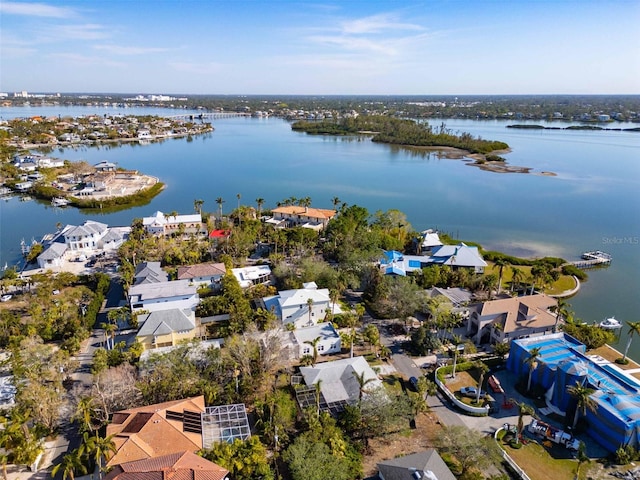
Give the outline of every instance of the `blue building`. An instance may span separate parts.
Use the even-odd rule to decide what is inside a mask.
[[[598,407],[593,411],[587,410],[586,419],[589,425],[588,434],[610,452],[615,452],[619,447],[629,445],[640,448],[640,381],[629,375],[610,362],[598,356],[586,355],[586,346],[565,333],[559,333],[540,337],[528,338],[512,341],[507,365],[507,369],[517,374],[528,375],[529,368],[525,361],[529,358],[531,350],[536,347],[541,348],[537,366],[532,374],[532,383],[545,388],[547,404],[557,412],[564,414],[571,420],[576,409],[576,402],[567,391],[567,387],[579,383],[595,390],[591,398]]]

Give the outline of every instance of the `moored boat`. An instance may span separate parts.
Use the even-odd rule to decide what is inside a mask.
[[[598,325],[598,326],[604,329],[617,329],[622,327],[622,325],[618,320],[613,317],[612,317],[602,320]]]
[[[61,207],[67,206],[70,202],[70,201],[65,198],[61,197],[54,197],[51,202],[52,206]]]

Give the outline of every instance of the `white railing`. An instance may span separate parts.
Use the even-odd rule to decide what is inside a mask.
[[[489,410],[489,406],[481,407],[474,407],[463,402],[457,399],[453,393],[439,380],[438,375],[439,370],[445,367],[439,367],[435,373],[435,380],[436,384],[440,389],[445,396],[457,407],[466,412],[478,416],[484,416],[488,415]]]
[[[500,450],[502,454],[503,458],[510,466],[516,474],[522,480],[530,480],[530,478],[517,464],[508,454],[501,446]],[[494,432],[494,439],[498,444],[498,435],[500,431],[505,430],[503,426]]]

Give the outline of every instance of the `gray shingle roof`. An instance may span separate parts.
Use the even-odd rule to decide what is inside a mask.
[[[379,476],[385,480],[414,480],[419,477],[424,480],[436,478],[438,480],[457,480],[435,449],[429,449],[424,451],[404,456],[378,463]],[[420,477],[413,476],[415,472],[421,473]]]
[[[191,330],[195,328],[195,322],[190,318],[181,309],[171,309],[162,311],[152,312],[139,318],[141,326],[138,332],[137,336],[157,335],[164,335],[172,332],[187,331]]]

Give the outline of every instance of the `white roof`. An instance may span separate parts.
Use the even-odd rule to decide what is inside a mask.
[[[129,297],[138,297],[138,301],[146,301],[154,299],[169,298],[186,295],[196,295],[197,287],[188,280],[176,280],[174,281],[151,283],[147,283],[131,286],[129,289]]]
[[[310,326],[296,329],[292,332],[300,346],[307,341],[312,341],[319,336],[322,342],[334,339],[336,340],[340,338],[333,325],[329,322],[325,322]]]
[[[246,267],[240,268],[235,268],[231,270],[233,274],[243,288],[251,285],[253,280],[256,280],[271,275],[271,268],[267,265],[257,265],[255,266]]]
[[[371,368],[364,357],[359,356],[352,358],[348,358],[335,361],[322,363],[318,364],[314,367],[301,367],[300,371],[304,378],[306,385],[312,385],[321,380],[321,391],[327,403],[345,401],[352,404],[358,401],[360,389],[359,383],[354,373],[360,375],[364,373],[364,380],[373,379],[367,385],[366,389],[370,391],[382,387],[382,382]]]
[[[165,214],[157,210],[151,217],[143,217],[143,226],[156,225],[162,225],[182,223],[197,223],[202,221],[202,218],[200,214],[179,215],[173,216],[165,216]]]
[[[297,305],[306,305],[309,298],[312,299],[313,303],[324,303],[330,301],[329,289],[305,288],[302,289],[279,291],[279,302],[282,307]]]
[[[444,245],[435,249],[430,257],[430,261],[441,264],[454,266],[473,267],[484,267],[488,265],[482,258],[476,246],[470,247],[461,242],[459,245]]]
[[[438,232],[431,230],[426,230],[422,232],[423,236],[422,248],[426,248],[443,245],[439,238]]]
[[[97,233],[100,234],[105,232],[109,227],[105,224],[89,220],[84,222],[81,226],[76,226],[70,225],[66,226],[62,234],[67,238],[74,236],[77,237],[83,237],[90,236]]]

